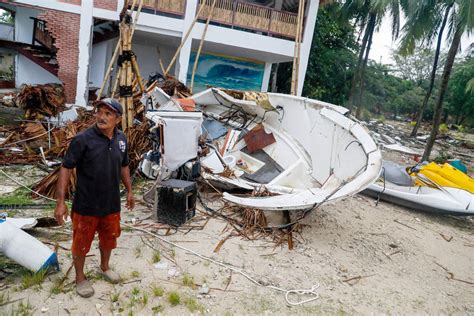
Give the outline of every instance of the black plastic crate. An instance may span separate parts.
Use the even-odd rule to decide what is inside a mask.
[[[162,182],[156,189],[156,197],[155,201],[156,221],[170,225],[179,226],[185,223],[195,216],[195,212],[197,193],[197,187],[195,182],[186,181],[174,179],[170,179]]]

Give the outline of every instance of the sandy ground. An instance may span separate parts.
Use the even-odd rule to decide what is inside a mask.
[[[125,227],[112,258],[112,264],[125,280],[119,285],[112,285],[97,277],[96,272],[99,259],[98,245],[96,240],[85,265],[89,276],[93,280],[96,293],[92,298],[84,299],[76,295],[73,284],[74,272],[69,273],[60,290],[55,290],[55,286],[64,276],[71,264],[70,247],[70,227],[35,229],[29,233],[52,245],[57,241],[60,246],[58,253],[62,271],[48,276],[41,284],[24,289],[25,271],[0,255],[0,262],[7,267],[0,266],[0,314],[91,315],[150,315],[160,313],[164,315],[184,315],[202,313],[214,315],[280,315],[359,314],[363,315],[386,314],[435,314],[474,315],[474,218],[458,218],[420,213],[382,202],[377,205],[374,199],[359,195],[332,203],[323,205],[304,219],[302,232],[294,235],[294,249],[289,251],[287,243],[277,246],[270,237],[253,240],[231,237],[224,242],[218,252],[213,251],[232,231],[224,220],[209,216],[198,203],[198,214],[187,226],[196,228],[173,231],[163,238],[178,245],[171,246],[149,235]],[[138,227],[148,224],[155,225],[150,218],[152,212],[140,203],[134,212],[123,211],[122,220]],[[32,166],[1,169],[28,185],[46,174]],[[284,291],[276,290],[268,286],[274,286],[283,290],[308,289],[317,286],[317,296],[288,294],[291,302],[317,298],[310,302],[296,306],[287,303]],[[384,151],[384,158],[406,165],[414,165],[413,156]],[[0,173],[0,195],[13,191],[18,186]],[[21,217],[52,215],[52,209],[17,211],[15,216]],[[232,270],[196,256],[178,247],[183,247],[232,267]],[[174,307],[167,298],[173,292],[177,292],[182,301]],[[161,261],[156,264],[152,261],[157,249],[161,255]],[[390,122],[403,133],[409,130],[401,124]],[[237,272],[242,271],[257,281],[259,286]],[[473,161],[465,161],[472,175]],[[456,152],[459,148],[445,146],[445,150]],[[421,151],[421,145],[413,144],[413,148]],[[156,232],[163,236],[166,231],[161,229]],[[137,196],[144,192],[137,187]],[[207,294],[203,285],[210,289]],[[472,155],[468,149],[462,151]],[[219,203],[211,205],[217,208]]]
[[[470,218],[457,218],[419,213],[381,202],[376,207],[374,199],[359,195],[320,207],[303,220],[304,227],[301,233],[294,235],[294,250],[289,250],[287,244],[276,246],[269,238],[250,241],[236,237],[228,238],[217,253],[213,252],[216,247],[230,232],[225,221],[211,217],[202,230],[180,230],[162,238],[233,267],[234,271],[207,261],[177,247],[166,247],[164,243],[143,233],[125,228],[112,258],[113,265],[125,280],[122,284],[112,285],[96,277],[95,273],[99,258],[98,243],[94,243],[86,264],[89,276],[94,279],[95,295],[88,299],[77,297],[73,285],[74,272],[69,274],[58,294],[53,290],[55,283],[63,277],[71,263],[69,229],[36,229],[30,233],[44,241],[58,241],[60,246],[58,254],[62,269],[60,273],[48,275],[42,284],[22,290],[23,273],[18,266],[9,265],[6,274],[1,275],[0,314],[10,315],[21,312],[50,315],[107,315],[111,314],[132,315],[151,315],[158,311],[164,315],[186,315],[199,312],[191,312],[189,306],[194,305],[206,314],[217,315],[249,315],[382,314],[439,314],[474,315],[474,221]],[[291,306],[285,300],[285,293],[268,287],[256,285],[237,272],[243,271],[262,284],[275,286],[286,290],[308,289],[317,284],[317,299],[298,306]],[[139,204],[134,212],[123,211],[123,220],[129,222],[150,217],[151,211]],[[197,217],[188,225],[203,226],[208,217],[199,204]],[[17,216],[51,215],[52,210],[20,211]],[[170,292],[177,292],[181,298],[181,304],[172,306],[168,300]],[[154,251],[150,246],[160,250],[162,266],[153,264]],[[290,301],[302,301],[316,296],[289,294]],[[153,289],[159,287],[164,290],[163,296],[155,296]],[[208,294],[200,294],[204,283],[211,289]],[[2,185],[13,186],[8,179],[2,179]],[[154,222],[148,220],[138,221],[141,225]],[[196,304],[188,303],[192,297]],[[14,168],[8,172],[15,174]]]

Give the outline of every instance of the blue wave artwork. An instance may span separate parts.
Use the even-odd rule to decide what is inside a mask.
[[[200,54],[199,60],[195,75],[193,92],[197,92],[202,91],[210,87],[217,87],[231,89],[250,91],[260,91],[263,79],[264,71],[264,64],[225,56],[221,56],[209,54]],[[197,52],[192,52],[190,58],[187,76],[187,84],[189,85],[191,81],[192,71]]]

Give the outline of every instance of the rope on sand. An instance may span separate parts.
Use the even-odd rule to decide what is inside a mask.
[[[319,284],[315,284],[309,289],[295,289],[287,290],[276,286],[270,285],[266,285],[261,282],[254,279],[246,272],[241,269],[231,266],[220,261],[215,260],[206,256],[200,254],[194,251],[172,242],[167,240],[160,236],[144,229],[135,227],[131,225],[121,222],[122,225],[131,229],[143,232],[173,246],[198,257],[202,259],[213,263],[217,265],[231,270],[243,276],[253,283],[258,286],[264,287],[285,293],[285,299],[288,304],[295,306],[304,304],[315,300],[319,298],[319,294],[315,291],[321,286]],[[308,299],[299,301],[291,301],[289,296],[292,294],[301,295],[312,295],[312,297]]]

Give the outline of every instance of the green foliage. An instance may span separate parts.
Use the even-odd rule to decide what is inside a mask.
[[[470,57],[454,65],[454,69],[449,84],[445,107],[450,115],[451,115],[455,124],[461,125],[474,126],[474,96],[470,90],[470,82],[474,80],[474,57]]]
[[[173,306],[175,306],[181,303],[181,297],[179,293],[175,291],[168,293],[168,302]]]
[[[188,298],[185,298],[183,304],[187,307],[189,311],[193,313],[195,312],[199,312],[204,313],[205,310],[203,305],[197,302],[195,298],[190,297],[186,297]]]
[[[28,316],[33,315],[34,309],[33,304],[32,306],[28,300],[25,305],[22,300],[22,302],[19,303],[17,310],[12,313],[13,315],[24,316]]]
[[[162,313],[164,310],[165,309],[163,305],[159,304],[161,305],[155,306],[151,308],[152,312],[156,314],[157,313]]]
[[[26,289],[35,286],[39,286],[40,288],[47,274],[47,269],[43,269],[36,273],[28,272],[24,273],[22,277],[21,284],[22,289]]]
[[[339,14],[341,5],[338,2],[319,9],[310,53],[303,91],[303,95],[336,104],[343,104],[347,98],[350,88],[350,82],[356,61],[356,55],[357,47],[354,28],[348,19],[344,20],[339,18]],[[283,63],[279,65],[277,82],[278,92],[289,93],[291,85],[291,81],[292,63]]]
[[[154,251],[153,255],[152,260],[153,263],[157,263],[161,261],[161,256],[159,251]]]
[[[183,276],[182,280],[182,284],[185,286],[192,287],[190,288],[194,287],[195,282],[194,281],[194,276],[191,275],[187,273],[184,273]]]
[[[12,14],[8,11],[1,8],[0,9],[0,23],[13,24],[14,24],[14,18]]]
[[[442,135],[447,135],[447,134],[449,130],[448,126],[446,126],[448,125],[444,123],[440,125],[439,129],[439,133]]]
[[[437,155],[433,161],[440,164],[444,163],[448,160],[453,158],[449,153],[443,150],[439,152],[438,157]]]
[[[24,188],[20,188],[11,193],[0,196],[0,204],[15,205],[19,205],[32,204],[33,200],[29,194],[30,192]]]
[[[156,286],[152,288],[153,295],[156,297],[162,297],[164,294],[164,289],[162,287]]]

